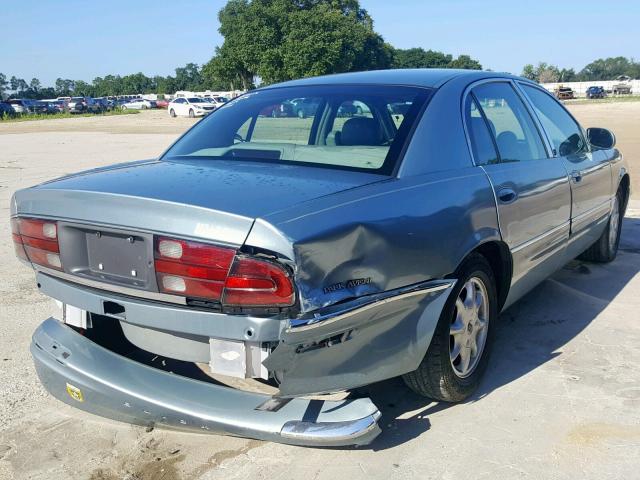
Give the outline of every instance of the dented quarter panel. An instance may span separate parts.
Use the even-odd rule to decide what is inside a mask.
[[[249,235],[246,244],[252,245],[263,239],[268,231],[283,245],[288,238],[293,247],[287,251],[287,256],[293,255],[301,309],[305,313],[351,298],[382,292],[432,279],[442,278],[453,272],[468,252],[483,242],[500,239],[493,192],[487,178],[480,169],[470,167],[453,173],[447,171],[380,182],[337,194],[325,199],[307,202],[295,209],[268,216],[264,220],[274,226],[270,229],[260,228],[261,235]]]
[[[350,311],[336,321],[327,320],[304,327],[291,327],[284,332],[281,342],[264,363],[269,370],[280,372],[280,396],[293,396],[314,393],[323,393],[352,388],[400,375],[415,370],[424,357],[444,304],[456,280],[451,280],[447,282],[432,282],[425,285],[425,289],[389,297],[386,301],[382,301]],[[329,345],[326,339],[334,339]],[[428,287],[436,287],[433,292]]]

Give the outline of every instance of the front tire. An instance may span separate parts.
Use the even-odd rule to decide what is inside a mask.
[[[176,117],[176,113],[175,113],[174,109],[170,109],[170,112],[169,110],[170,117],[174,118]]]
[[[434,333],[431,343],[423,360],[416,370],[403,376],[404,381],[414,392],[437,401],[458,402],[465,400],[476,390],[486,369],[495,331],[498,314],[498,305],[494,274],[488,262],[482,255],[472,253],[453,276],[458,279],[444,307]]]
[[[189,112],[189,117],[191,118],[195,118],[195,114],[193,109],[190,109]]]
[[[617,255],[619,245],[622,222],[622,218],[624,214],[624,198],[620,189],[614,198],[612,208],[607,225],[600,238],[591,246],[586,251],[581,254],[579,258],[586,261],[600,263],[607,263],[613,261]]]

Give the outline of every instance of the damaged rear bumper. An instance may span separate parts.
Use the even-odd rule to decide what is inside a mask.
[[[299,398],[276,402],[268,395],[250,393],[195,380],[152,368],[116,354],[96,344],[60,322],[49,318],[33,334],[31,349],[39,379],[52,395],[71,406],[105,417],[134,424],[158,426],[203,433],[219,433],[304,446],[330,446],[367,445],[381,432],[377,422],[381,414],[369,398],[334,401],[311,400]]]

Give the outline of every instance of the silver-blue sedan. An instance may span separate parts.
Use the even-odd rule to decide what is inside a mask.
[[[461,402],[476,389],[486,369],[499,313],[577,255],[594,262],[614,260],[630,187],[629,174],[612,132],[599,128],[584,129],[548,91],[526,79],[490,72],[447,70],[390,70],[306,79],[265,87],[230,101],[190,129],[158,159],[122,164],[72,175],[16,192],[10,208],[16,255],[35,268],[38,288],[57,301],[59,311],[36,330],[31,348],[39,376],[48,390],[61,401],[103,416],[139,424],[232,434],[302,445],[366,444],[379,434],[379,410],[369,398],[324,396],[401,375],[416,393],[440,401]],[[288,111],[294,100],[310,106],[304,115],[273,115]]]

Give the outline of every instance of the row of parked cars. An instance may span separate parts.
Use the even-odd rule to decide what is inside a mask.
[[[591,86],[586,89],[586,99],[592,99],[605,98],[608,94],[619,95],[628,95],[632,94],[632,88],[629,82],[630,77],[618,77],[619,83],[615,84],[608,90],[601,86]],[[566,86],[559,86],[554,91],[554,95],[561,100],[572,99],[577,98],[573,89]]]
[[[73,113],[102,113],[116,109],[129,110],[142,110],[156,108],[165,108],[169,105],[169,100],[149,100],[141,98],[130,98],[104,97],[96,98],[84,96],[78,96],[76,97],[59,97],[56,99],[42,100],[22,99],[11,99],[4,102],[0,102],[0,118],[4,115],[13,116],[31,114],[50,114],[66,112]]]

